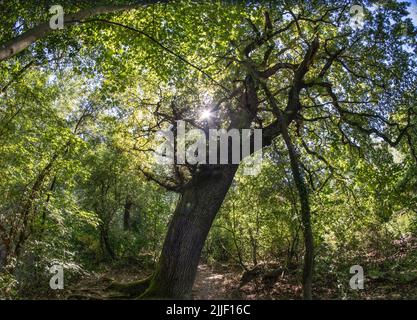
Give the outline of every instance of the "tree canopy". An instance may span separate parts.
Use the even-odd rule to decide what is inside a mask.
[[[47,294],[50,265],[61,264],[74,285],[92,270],[131,264],[141,268],[143,281],[113,285],[113,289],[140,298],[190,298],[199,264],[225,265],[251,279],[258,277],[263,267],[286,273],[285,280],[275,277],[276,297],[320,298],[326,285],[337,298],[362,294],[349,289],[350,265],[372,266],[373,277],[386,277],[375,257],[383,256],[386,266],[399,238],[414,240],[416,219],[417,105],[417,28],[410,15],[416,4],[393,1],[144,1],[100,1],[95,5],[82,1],[59,1],[63,9],[63,28],[52,29],[51,1],[17,1],[1,1],[0,75],[0,297],[20,297],[26,288],[31,295]],[[208,136],[209,130],[262,129],[262,160],[260,173],[246,176],[243,166],[232,162],[212,164],[188,161],[160,164],[154,157],[161,143],[160,131],[167,130],[177,137],[181,120],[186,130],[199,129]],[[283,281],[303,284],[303,294],[282,292]],[[395,268],[409,271],[409,263],[417,257],[412,251]],[[323,276],[331,274],[330,283],[321,284]],[[185,145],[192,148],[197,139],[190,138]],[[36,292],[35,281],[41,283],[42,293]],[[362,17],[351,8],[362,7]],[[177,141],[172,152],[180,152]],[[249,156],[256,152],[251,146]]]

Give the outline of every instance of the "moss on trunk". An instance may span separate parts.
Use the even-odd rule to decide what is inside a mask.
[[[152,278],[152,276],[142,280],[126,283],[113,282],[113,283],[109,285],[108,290],[116,291],[125,295],[132,298],[138,297],[145,292],[146,289],[150,286]]]

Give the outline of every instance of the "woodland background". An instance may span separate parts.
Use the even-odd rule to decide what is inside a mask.
[[[346,1],[160,1],[59,1],[67,16],[64,29],[52,31],[48,28],[50,1],[9,1],[0,2],[0,293],[3,299],[73,298],[78,299],[138,298],[145,290],[143,279],[152,279],[152,297],[274,299],[314,298],[319,299],[415,299],[417,295],[417,205],[416,4],[391,1],[359,1],[365,9],[365,24],[360,28],[352,28],[350,8],[357,3]],[[263,128],[266,142],[261,174],[249,177],[230,165],[215,169],[194,165],[175,165],[169,170],[153,162],[152,151],[157,145],[156,131],[184,118],[191,127],[244,127]],[[165,235],[181,214],[203,221],[201,234],[194,235],[203,246],[201,252],[184,239],[200,224],[193,220],[182,221],[185,230],[174,229],[172,240]],[[50,265],[61,264],[65,271],[65,290],[50,290]],[[350,266],[361,265],[365,273],[365,290],[350,289]],[[198,205],[213,196],[221,208]],[[170,267],[162,262],[175,260],[176,249],[180,252],[193,252],[193,257],[179,255]],[[214,193],[225,176],[223,196]],[[196,198],[197,209],[187,210],[190,200]],[[201,112],[211,111],[210,119],[201,121]],[[184,287],[178,287],[175,279],[186,279]],[[163,280],[162,274],[176,275]]]

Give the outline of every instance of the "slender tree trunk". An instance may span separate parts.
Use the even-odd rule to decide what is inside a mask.
[[[6,265],[6,259],[7,253],[6,249],[4,245],[0,244],[0,274],[5,267]]]
[[[233,231],[232,237],[234,245],[236,249],[236,251],[238,258],[239,265],[245,270],[249,270],[248,269],[245,264],[244,261],[242,253],[238,243],[237,238],[235,231]]]
[[[50,202],[51,198],[51,195],[54,190],[57,181],[57,177],[55,176],[54,176],[51,183],[49,190],[49,192],[46,198],[45,204],[43,205],[41,223],[41,229],[39,235],[40,233],[40,238],[44,235],[45,227],[45,225],[47,217],[48,206]]]
[[[100,229],[100,236],[102,249],[104,254],[108,256],[113,260],[115,260],[116,256],[114,251],[110,243],[110,241],[108,235],[108,228],[104,226],[101,226]]]
[[[301,170],[297,152],[291,140],[288,130],[288,126],[291,120],[288,116],[288,110],[300,108],[299,93],[301,89],[300,83],[290,90],[287,108],[285,115],[277,105],[275,99],[265,84],[263,84],[263,88],[270,103],[277,117],[277,123],[280,129],[281,134],[288,150],[293,178],[297,189],[300,201],[302,223],[305,248],[303,276],[303,298],[308,300],[312,299],[312,284],[314,264],[314,242],[311,224],[311,214],[308,190]],[[307,71],[318,48],[319,43],[316,37],[299,70],[298,78],[296,82],[300,82],[302,78]]]
[[[297,247],[298,249],[299,237],[299,228],[301,227],[297,227],[297,228],[293,234],[291,239],[287,253],[287,263],[286,263],[288,268],[292,268],[293,266],[293,261],[295,256],[296,258]]]
[[[124,212],[123,221],[124,231],[126,231],[130,230],[131,223],[130,221],[131,215],[131,211],[133,204],[129,196],[126,199],[126,200],[124,208]]]
[[[250,227],[249,230],[249,236],[251,244],[252,262],[254,267],[258,265],[257,256],[257,242],[256,238],[253,233],[253,231]]]
[[[235,211],[235,204],[233,201],[232,206],[232,212],[231,231],[232,235],[233,243],[236,249],[236,251],[238,258],[238,262],[241,267],[246,271],[249,269],[245,265],[241,249],[239,245],[239,244],[236,233],[237,226],[237,221]]]
[[[288,150],[289,154],[292,172],[295,184],[299,195],[301,207],[301,214],[304,238],[305,246],[303,277],[303,298],[307,300],[312,300],[312,285],[314,266],[314,242],[311,224],[311,214],[308,190],[303,175],[300,169],[298,155],[289,135],[287,125],[281,120],[282,135]]]
[[[55,153],[49,163],[42,169],[35,182],[30,192],[28,197],[22,207],[22,217],[21,226],[18,226],[15,238],[15,243],[14,250],[10,253],[15,257],[19,257],[21,249],[29,236],[27,232],[30,220],[33,218],[34,213],[36,209],[34,206],[35,201],[37,200],[42,190],[41,190],[45,181],[48,177],[53,168],[54,163],[59,158],[59,153]]]
[[[50,26],[50,22],[46,21],[28,30],[16,37],[1,45],[0,48],[0,61],[8,59],[19,53],[29,47],[33,43],[54,31]],[[167,2],[162,0],[151,1],[142,1],[138,4],[119,6],[98,6],[85,9],[75,13],[64,14],[64,27],[75,24],[80,21],[83,21],[101,14],[105,14],[131,10],[143,5],[160,2]]]
[[[234,165],[223,165],[214,170],[200,174],[193,179],[193,183],[183,193],[172,218],[157,267],[150,285],[140,298],[166,298],[187,299],[191,297],[191,292],[203,246],[211,226],[232,182],[238,166]]]

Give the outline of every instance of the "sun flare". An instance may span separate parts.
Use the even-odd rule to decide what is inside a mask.
[[[212,116],[212,114],[210,110],[207,109],[205,110],[201,113],[200,119],[203,120],[207,120],[211,118]]]

